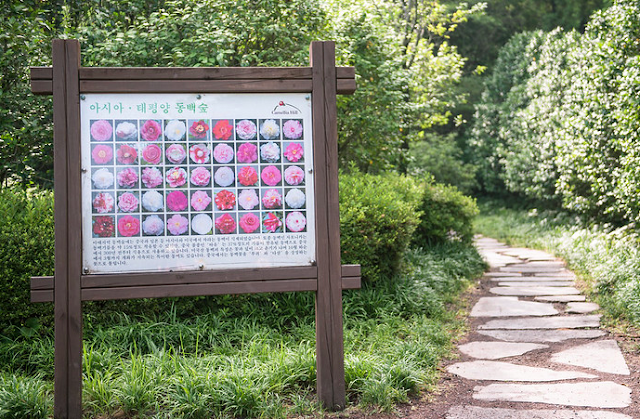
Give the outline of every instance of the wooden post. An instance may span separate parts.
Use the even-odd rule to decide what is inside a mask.
[[[335,42],[328,42],[312,42],[310,48],[312,72],[312,101],[316,211],[316,254],[318,270],[318,290],[316,296],[316,346],[317,368],[317,390],[319,399],[326,408],[339,411],[345,407],[345,388],[343,342],[341,269],[340,260],[340,227],[339,222],[337,120],[336,95]]]
[[[82,340],[81,275],[81,234],[77,221],[81,219],[80,142],[79,70],[80,60],[80,49],[78,40],[53,40],[53,49],[54,149],[55,203],[55,293],[54,297],[55,329],[54,418],[59,419],[82,419]]]

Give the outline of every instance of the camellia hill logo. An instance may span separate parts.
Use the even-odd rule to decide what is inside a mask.
[[[277,115],[296,115],[301,113],[300,109],[292,104],[286,103],[284,101],[280,101],[274,108],[272,111],[272,114]]]

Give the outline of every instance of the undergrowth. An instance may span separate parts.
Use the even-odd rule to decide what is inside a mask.
[[[314,297],[310,292],[202,298],[198,301],[201,313],[181,313],[169,301],[166,312],[150,316],[115,311],[84,319],[83,402],[86,417],[107,417],[118,414],[133,418],[164,418],[263,417],[276,418],[312,414],[320,410],[315,397],[315,350]],[[458,243],[408,251],[404,272],[398,276],[364,284],[362,289],[344,292],[343,304],[345,333],[344,340],[346,386],[349,403],[367,409],[385,410],[436,383],[439,361],[450,352],[452,338],[462,325],[457,317],[456,298],[483,269],[485,265],[472,247]],[[42,327],[35,335],[0,339],[0,370],[7,372],[0,377],[0,418],[43,418],[52,413],[53,331]]]

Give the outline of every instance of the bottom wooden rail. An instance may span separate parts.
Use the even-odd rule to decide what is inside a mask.
[[[311,278],[304,279],[277,279],[234,282],[209,282],[150,285],[145,285],[110,287],[82,287],[82,301],[126,299],[213,295],[275,292],[317,291],[317,279]],[[31,277],[31,302],[54,302],[54,277]],[[357,289],[361,288],[360,265],[342,265],[342,289]]]

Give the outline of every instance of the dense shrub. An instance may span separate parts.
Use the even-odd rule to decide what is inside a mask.
[[[0,290],[0,304],[1,310],[0,325],[6,333],[6,326],[10,324],[23,326],[28,318],[39,316],[50,316],[53,310],[51,305],[30,304],[30,276],[53,275],[54,249],[53,196],[52,192],[26,191],[18,188],[12,189],[0,189]]]
[[[424,195],[419,208],[422,214],[420,222],[414,235],[414,242],[419,245],[427,245],[449,241],[460,241],[464,243],[470,243],[473,236],[473,220],[478,213],[478,209],[474,199],[464,195],[455,187],[439,184],[434,184],[427,182],[424,187]]]
[[[422,189],[413,179],[393,173],[374,175],[357,173],[340,176],[341,247],[343,263],[358,263],[362,265],[362,274],[365,279],[375,281],[384,276],[389,276],[397,271],[402,257],[411,242],[412,235],[420,220],[419,206],[424,193]]]

